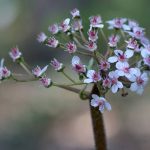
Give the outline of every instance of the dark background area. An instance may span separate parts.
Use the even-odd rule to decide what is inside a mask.
[[[88,101],[81,101],[77,95],[65,91],[61,89],[55,88],[46,89],[40,86],[39,82],[23,83],[15,83],[11,81],[0,83],[0,150],[94,150],[94,146]],[[146,33],[149,38],[150,36],[150,22],[149,18],[150,10],[149,8],[150,4],[150,0],[92,0],[94,1],[86,0],[54,0],[0,0],[0,58],[5,58],[7,66],[16,73],[25,73],[22,69],[9,58],[8,53],[11,47],[18,45],[20,49],[23,53],[26,60],[32,67],[36,66],[37,64],[43,66],[49,63],[52,58],[55,57],[66,63],[70,62],[71,58],[63,52],[56,49],[51,49],[38,43],[36,39],[38,33],[42,31],[49,34],[47,30],[49,25],[55,22],[60,22],[64,19],[70,16],[69,12],[74,8],[80,9],[85,29],[88,29],[89,23],[88,16],[100,14],[102,17],[103,21],[109,20],[115,17],[125,17],[137,20],[142,27],[146,28]],[[109,150],[150,150],[150,116],[149,118],[150,110],[150,86],[148,86],[142,96],[139,96],[130,92],[129,96],[122,98],[120,94],[113,95],[109,92],[107,98],[112,105],[112,111],[104,113],[107,137]],[[65,79],[50,70],[48,71],[52,79],[62,82]],[[73,75],[73,71],[68,73]]]

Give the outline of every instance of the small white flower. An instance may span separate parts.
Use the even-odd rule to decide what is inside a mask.
[[[73,19],[77,17],[80,17],[80,11],[76,8],[74,9],[70,12],[72,16]]]
[[[86,69],[85,65],[83,65],[79,57],[78,56],[74,56],[72,59],[72,62],[73,70],[77,72],[78,73],[85,73],[86,71]]]
[[[99,97],[98,95],[94,94],[92,94],[91,106],[95,107],[99,107],[99,111],[102,113],[103,113],[105,108],[109,111],[111,111],[111,106],[109,102],[108,103],[104,97]]]
[[[123,28],[124,23],[128,20],[125,18],[115,18],[106,22],[109,24],[108,30],[109,29],[115,29],[113,28],[119,29]]]
[[[35,74],[35,77],[41,77],[46,71],[48,67],[48,65],[46,66],[42,69],[38,66],[33,69],[32,72],[34,76]]]
[[[77,48],[76,44],[74,42],[70,42],[66,44],[66,49],[71,55],[71,53],[75,53],[77,49]]]
[[[42,33],[38,34],[37,39],[39,43],[41,43],[45,42],[45,41],[47,38],[46,34],[44,32],[40,32]]]
[[[141,72],[139,68],[137,68],[136,70],[136,74],[135,72],[134,77],[129,81],[133,82],[131,85],[130,90],[135,92],[141,95],[143,93],[145,85],[147,84],[148,80],[148,76],[146,72],[142,73]]]
[[[88,34],[89,38],[89,41],[93,41],[93,42],[97,41],[98,37],[98,31],[94,30],[89,30]]]
[[[111,81],[112,86],[111,87],[112,92],[115,93],[119,90],[117,89],[122,89],[123,87],[123,86],[122,82],[118,81],[119,76],[117,72],[118,71],[113,71],[109,72],[109,78]]]
[[[64,20],[60,25],[60,30],[63,30],[61,31],[66,32],[70,30],[71,26],[69,25],[70,23],[70,19],[68,18]]]
[[[97,44],[95,42],[91,41],[90,41],[86,44],[85,45],[88,49],[88,50],[93,52],[94,51],[97,49]]]
[[[111,47],[116,47],[118,42],[119,42],[120,38],[118,35],[113,35],[109,37],[109,40],[108,45]]]
[[[134,53],[134,52],[135,51],[131,50],[128,49],[124,52],[120,50],[114,50],[115,56],[112,56],[108,58],[108,62],[112,63],[117,62],[116,65],[119,63],[123,63],[128,61],[128,59],[132,57]]]
[[[88,83],[97,82],[101,80],[101,77],[99,71],[98,73],[94,70],[88,70],[87,75],[88,78],[84,80],[84,83]]]
[[[44,87],[48,88],[52,83],[52,80],[51,79],[46,77],[47,76],[42,76],[44,77],[40,78],[40,80]]]
[[[22,54],[19,50],[18,47],[14,47],[14,49],[13,47],[9,53],[10,57],[14,60],[13,61],[19,60],[17,59],[21,58]]]
[[[57,25],[56,23],[48,27],[49,32],[53,34],[57,34],[59,32],[59,28],[58,23]]]
[[[103,28],[104,26],[102,23],[102,21],[101,16],[92,16],[89,18],[90,22],[90,28]]]
[[[117,73],[119,76],[124,76],[128,79],[130,80],[133,76],[134,73],[135,75],[136,69],[134,68],[130,68],[129,64],[126,62],[124,63],[120,63],[116,64],[116,66],[117,70],[118,68]]]
[[[47,44],[46,45],[50,47],[55,48],[59,45],[59,41],[54,38],[56,37],[51,37],[47,40]]]
[[[63,64],[58,61],[58,60],[54,58],[51,62],[52,63],[50,63],[53,68],[57,71],[59,71],[63,68]]]

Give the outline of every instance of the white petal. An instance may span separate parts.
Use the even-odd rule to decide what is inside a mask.
[[[92,83],[94,81],[91,79],[84,79],[84,83]]]
[[[118,70],[116,71],[119,76],[124,76],[125,75],[124,71],[120,70]]]
[[[80,58],[78,56],[74,56],[72,59],[72,64],[73,66],[80,63]]]
[[[93,99],[91,101],[91,106],[96,107],[100,104],[99,103],[97,100]]]
[[[70,22],[70,18],[68,18],[64,20],[64,24],[67,24],[67,26]]]
[[[115,71],[111,71],[110,73],[109,71],[109,77],[112,78],[115,76],[116,72]]]
[[[122,82],[118,81],[117,84],[118,88],[123,88],[123,86]]]
[[[148,77],[147,73],[144,72],[141,76],[141,77],[144,81],[148,81]]]
[[[88,70],[87,75],[88,78],[92,78],[94,73],[95,73],[95,70]]]
[[[137,89],[136,93],[140,95],[142,95],[144,90],[145,89],[141,86]]]
[[[124,23],[123,28],[125,30],[131,31],[129,30],[131,29],[129,25],[125,25]]]
[[[92,98],[95,99],[99,99],[100,97],[98,95],[94,94],[92,94]]]
[[[110,103],[106,101],[105,104],[106,109],[109,111],[111,111],[112,108],[111,107]]]
[[[134,51],[132,50],[127,49],[125,52],[125,54],[126,58],[130,58],[134,55]]]
[[[112,63],[117,62],[118,59],[117,56],[113,56],[108,58],[108,62]]]
[[[45,71],[46,73],[46,71],[48,67],[48,65],[44,67],[39,74],[40,77]]]
[[[123,51],[121,50],[114,50],[115,55],[118,56],[123,54]]]
[[[141,52],[142,57],[145,58],[149,56],[146,49],[142,49]]]
[[[4,59],[1,59],[1,62],[0,67],[3,68],[4,63]]]
[[[99,106],[99,110],[102,114],[104,111],[104,105],[100,105],[102,106]]]
[[[136,91],[138,88],[138,86],[136,82],[135,82],[131,84],[130,90],[132,91]]]
[[[118,87],[115,83],[111,88],[112,92],[115,93],[118,91]]]

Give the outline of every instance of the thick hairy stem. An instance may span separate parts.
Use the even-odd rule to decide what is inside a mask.
[[[107,146],[106,142],[105,131],[103,119],[102,113],[99,113],[101,112],[97,109],[99,108],[95,108],[90,105],[91,114],[93,127],[94,137],[95,142],[96,150],[107,150]],[[100,95],[99,91],[96,85],[95,84],[92,90],[91,94],[92,95],[93,94],[95,94]],[[91,98],[91,97],[90,95],[90,100]]]

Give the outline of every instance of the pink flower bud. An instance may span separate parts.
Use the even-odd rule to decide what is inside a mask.
[[[73,24],[72,25],[72,30],[74,31],[78,31],[83,29],[82,20],[80,19],[81,20],[77,19],[79,20],[74,20]]]
[[[59,32],[59,28],[58,24],[54,24],[50,26],[49,25],[48,30],[53,34],[57,34]]]
[[[76,8],[74,9],[70,12],[72,16],[72,18],[80,17],[80,11]]]
[[[69,24],[70,24],[70,19],[68,18],[64,20],[60,25],[60,30],[64,31],[62,32],[68,32],[66,31],[70,30],[70,28],[71,28]]]
[[[85,46],[87,47],[89,51],[95,51],[97,48],[97,46],[95,42],[91,41],[89,41]]]
[[[89,30],[88,34],[89,38],[89,40],[95,42],[98,38],[98,31],[94,30]]]
[[[18,47],[14,47],[14,49],[13,47],[9,53],[10,57],[14,60],[12,61],[15,61],[20,58],[21,58],[22,54],[19,50]]]
[[[101,61],[100,64],[100,70],[107,71],[110,67],[110,63],[106,61]]]
[[[96,28],[103,28],[104,24],[103,26],[101,16],[92,16],[89,18],[90,22],[90,27],[93,28],[91,27]]]
[[[70,42],[66,44],[66,50],[70,53],[75,53],[77,49],[77,47],[75,43],[74,42]]]
[[[108,45],[111,47],[116,47],[118,42],[119,42],[120,37],[116,35],[113,35],[109,37],[109,41]]]
[[[58,46],[59,42],[59,41],[54,38],[56,37],[50,37],[48,40],[46,45],[50,47],[55,48]]]
[[[44,77],[40,78],[40,80],[44,87],[48,88],[52,83],[51,79],[46,77],[47,76],[42,76]]]
[[[63,64],[58,61],[58,60],[54,58],[51,62],[52,63],[50,63],[53,68],[57,71],[59,71],[63,68]]]
[[[47,38],[48,37],[44,34],[46,33],[41,32],[37,37],[37,39],[39,43],[43,43]]]
[[[41,77],[46,71],[48,67],[48,65],[46,66],[42,69],[38,66],[33,69],[32,72],[34,76],[35,74],[35,77]]]

